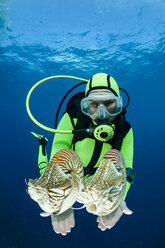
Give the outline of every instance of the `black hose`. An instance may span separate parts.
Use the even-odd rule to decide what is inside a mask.
[[[57,110],[57,112],[55,118],[55,129],[57,129],[57,123],[60,110],[63,103],[66,98],[69,94],[71,92],[76,88],[81,85],[88,83],[86,82],[82,82],[78,84],[77,84],[70,89],[64,96],[61,101]]]

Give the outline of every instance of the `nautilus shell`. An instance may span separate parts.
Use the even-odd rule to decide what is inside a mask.
[[[70,149],[63,149],[55,154],[51,161],[48,163],[44,172],[39,178],[34,180],[30,179],[28,183],[28,192],[32,199],[38,203],[41,209],[46,211],[40,215],[47,216],[53,213],[60,214],[73,206],[76,201],[83,204],[86,208],[88,212],[101,216],[106,215],[114,211],[120,204],[124,197],[126,184],[126,172],[124,160],[122,154],[118,151],[114,149],[108,151],[101,162],[94,175],[91,176],[83,181],[83,177],[84,175],[82,162],[76,153]]]
[[[77,201],[84,204],[88,212],[101,216],[106,215],[114,211],[120,204],[124,196],[126,184],[126,174],[125,163],[122,155],[118,150],[112,149],[106,153],[104,157],[94,175],[86,179],[81,187],[81,195],[80,193]]]
[[[79,185],[80,185],[84,175],[83,170],[83,166],[81,161],[77,154],[73,151],[69,149],[63,149],[55,154],[51,161],[48,163],[44,172],[39,178],[34,180],[30,179],[28,183],[28,192],[32,199],[38,203],[41,208],[46,213],[42,213],[42,216],[47,216],[53,213],[59,214],[65,211],[73,205],[77,199],[77,195],[79,192]]]

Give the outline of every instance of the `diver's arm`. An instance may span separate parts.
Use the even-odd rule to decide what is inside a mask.
[[[70,149],[72,144],[73,134],[68,134],[56,133],[54,137],[54,138],[52,146],[50,160],[51,160],[54,155],[55,154],[59,151],[63,149]],[[67,114],[69,113],[65,113],[60,122],[57,128],[59,130],[73,130],[73,126],[69,115]]]
[[[133,132],[132,128],[131,128],[123,140],[122,146],[121,148],[121,152],[124,158],[125,162],[126,168],[133,168],[133,144],[134,146]],[[125,194],[124,199],[125,200],[127,194],[130,187],[131,183],[127,181],[126,186],[126,190]]]

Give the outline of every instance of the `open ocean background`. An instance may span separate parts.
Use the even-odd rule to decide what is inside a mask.
[[[0,0],[0,122],[1,158],[0,187],[0,248],[78,248],[90,247],[129,248],[164,248],[165,198],[165,145],[165,102],[165,0],[25,0]],[[126,201],[128,206],[134,213],[130,216],[123,215],[117,224],[110,230],[103,232],[97,228],[96,217],[83,210],[75,212],[76,225],[67,236],[58,235],[54,233],[49,218],[43,218],[38,214],[42,211],[26,192],[25,179],[38,177],[37,167],[38,141],[29,133],[33,131],[45,135],[50,139],[46,150],[50,153],[53,134],[39,128],[30,120],[25,108],[25,102],[28,91],[36,82],[46,77],[54,75],[71,75],[88,79],[94,74],[99,72],[104,72],[113,76],[121,87],[127,90],[131,99],[128,109],[127,118],[133,127],[135,140],[134,153],[134,166],[136,173],[135,181],[128,194]],[[59,102],[67,91],[79,81],[64,79],[66,80],[51,80],[40,85],[32,95],[30,105],[33,115],[42,123],[53,128],[55,115]],[[81,86],[78,90],[83,90],[85,86]],[[62,110],[66,109],[64,103]]]

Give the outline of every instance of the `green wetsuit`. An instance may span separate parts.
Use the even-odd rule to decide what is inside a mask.
[[[87,137],[89,138],[84,138],[84,139],[75,143],[75,145],[74,149],[80,158],[82,162],[84,167],[88,167],[87,166],[90,161],[93,154],[95,143],[95,139],[91,138]],[[54,154],[63,149],[73,149],[73,145],[72,142],[73,138],[73,134],[66,134],[56,133],[53,141],[50,159],[54,156]],[[132,168],[133,164],[133,133],[132,128],[131,128],[123,140],[120,152],[121,152],[123,156],[125,161],[126,167]],[[57,129],[60,130],[73,130],[73,127],[71,119],[68,113],[65,113],[60,122]],[[112,146],[108,143],[103,143],[102,149],[99,158],[97,162],[93,167],[98,167],[104,155],[108,150],[112,149]],[[124,198],[125,200],[128,191],[130,187],[130,183],[128,181],[126,185],[126,190]],[[42,164],[42,169],[39,168],[41,174],[42,174],[44,170],[43,163]],[[75,119],[77,118],[73,119],[75,125],[76,125],[77,119]],[[46,162],[45,165],[46,167]]]

